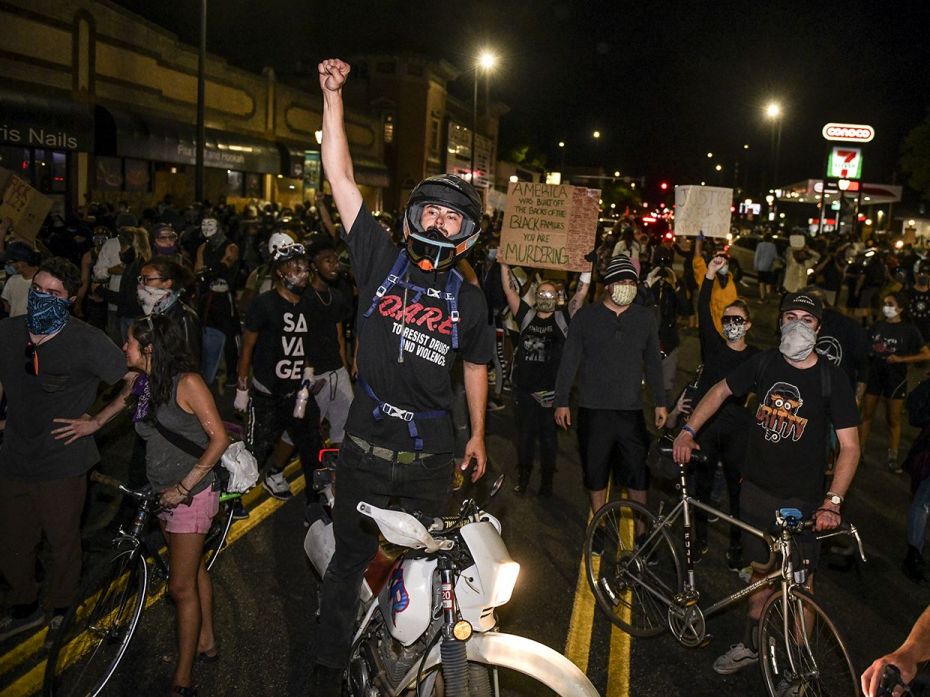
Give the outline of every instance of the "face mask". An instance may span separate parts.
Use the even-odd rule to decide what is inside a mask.
[[[283,280],[283,284],[286,289],[293,293],[299,294],[307,285],[309,277],[309,270],[294,273],[290,273],[284,276]]]
[[[535,309],[539,312],[551,312],[555,310],[557,299],[556,294],[551,291],[538,291],[535,296]]]
[[[145,316],[162,314],[173,305],[179,295],[168,288],[161,288],[139,285],[137,289],[137,297]]]
[[[725,276],[728,272],[728,264],[729,263],[725,264],[719,269],[717,273],[722,276]]]
[[[896,307],[887,305],[883,305],[882,311],[885,317],[890,319],[895,317],[899,314],[899,310]]]
[[[794,320],[782,325],[781,330],[780,352],[790,361],[802,361],[808,357],[813,350],[817,339],[816,331],[800,320]]]
[[[7,264],[4,268],[5,273],[7,277],[11,277],[17,275],[18,273],[15,267],[11,264]]]
[[[725,323],[723,326],[723,334],[728,342],[734,342],[744,337],[747,331],[747,328],[745,324]]]
[[[201,223],[201,230],[204,237],[209,239],[217,233],[218,229],[218,224],[215,218],[204,218]]]
[[[39,335],[46,335],[55,333],[61,330],[68,321],[71,302],[69,300],[60,298],[50,293],[41,292],[31,288],[28,292],[26,322],[27,327],[32,334]]]
[[[492,261],[496,260],[497,254],[497,248],[492,248],[487,251],[487,258]]]
[[[632,303],[636,296],[637,292],[637,285],[614,285],[611,290],[611,298],[614,303],[619,306],[626,306]]]
[[[154,250],[156,255],[166,256],[175,255],[177,254],[179,249],[177,245],[165,246],[160,246],[156,244]]]

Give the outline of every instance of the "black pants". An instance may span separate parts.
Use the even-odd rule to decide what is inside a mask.
[[[520,483],[524,485],[528,482],[532,471],[537,439],[539,443],[541,474],[541,484],[543,488],[551,488],[556,463],[557,443],[556,424],[554,418],[554,408],[542,406],[530,393],[515,387],[512,392],[515,406],[517,435],[518,470]]]
[[[418,511],[432,518],[445,514],[451,490],[453,460],[451,452],[427,456],[409,464],[394,463],[364,452],[348,435],[341,446],[337,469],[337,495],[333,514],[335,542],[335,553],[325,574],[321,600],[320,635],[317,644],[316,660],[319,664],[342,669],[348,661],[364,571],[378,550],[378,529],[373,521],[356,510],[360,500],[383,509],[395,497],[406,511]]]
[[[719,413],[701,430],[698,439],[702,452],[707,455],[706,463],[697,463],[695,473],[695,497],[705,503],[709,503],[718,461],[722,462],[729,500],[731,516],[739,518],[739,510],[741,470],[747,451],[749,435],[752,427],[751,414],[741,407],[727,406]],[[696,538],[703,541],[707,540],[708,516],[704,511],[696,511]],[[741,543],[741,529],[731,525],[729,533],[731,547]]]
[[[248,445],[260,468],[264,466],[267,459],[272,452],[283,433],[287,430],[297,450],[307,483],[312,482],[313,472],[322,443],[319,427],[320,417],[319,409],[313,396],[308,399],[303,419],[296,419],[293,415],[295,395],[284,396],[268,395],[253,390],[249,406]],[[269,468],[270,474],[280,470],[277,463],[273,463]],[[309,495],[310,487],[306,489]]]

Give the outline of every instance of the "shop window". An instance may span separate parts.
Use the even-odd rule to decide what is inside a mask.
[[[228,170],[226,172],[226,196],[242,196],[244,188],[244,173],[240,171]]]
[[[393,143],[394,135],[394,122],[392,114],[386,114],[383,118],[383,137],[385,145]]]
[[[66,153],[47,150],[34,150],[34,175],[35,181],[34,185],[41,193],[64,193],[66,189]]]
[[[255,173],[247,173],[245,176],[245,197],[250,198],[262,198],[262,175]]]
[[[440,150],[440,121],[435,117],[431,119],[430,132],[430,150],[432,155],[438,155]]]
[[[32,183],[33,170],[31,154],[28,149],[15,147],[4,146],[0,146],[0,167],[6,168],[26,181]]]
[[[121,191],[123,187],[122,162],[120,158],[112,157],[99,157],[95,157],[96,189],[104,191]]]
[[[124,159],[124,171],[125,191],[130,192],[149,192],[151,189],[151,175],[149,162],[142,160]]]

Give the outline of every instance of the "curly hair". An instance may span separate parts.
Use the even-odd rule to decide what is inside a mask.
[[[143,349],[151,346],[151,368],[148,375],[152,409],[171,400],[174,377],[185,373],[198,371],[198,365],[190,352],[183,328],[177,320],[165,315],[154,315],[134,320],[129,331]]]
[[[81,285],[81,274],[80,269],[71,262],[61,257],[51,257],[43,262],[37,273],[45,272],[58,279],[62,284],[70,298],[76,296]]]

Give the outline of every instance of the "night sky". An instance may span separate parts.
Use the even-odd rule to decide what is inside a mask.
[[[927,116],[930,99],[930,4],[889,2],[661,3],[532,1],[414,2],[340,0],[328,3],[299,0],[210,0],[208,50],[252,71],[271,64],[280,72],[292,72],[299,61],[309,68],[325,57],[388,51],[420,53],[451,62],[466,71],[449,89],[470,102],[474,60],[480,48],[491,47],[501,58],[490,82],[491,95],[512,108],[502,121],[502,152],[514,144],[532,144],[547,154],[552,168],[559,166],[558,140],[565,140],[567,165],[597,165],[634,176],[647,176],[650,189],[659,182],[733,185],[733,163],[740,160],[740,182],[758,190],[771,164],[771,126],[762,113],[765,102],[777,98],[785,107],[778,181],[786,183],[821,175],[828,148],[820,133],[827,121],[866,123],[875,127],[877,136],[863,151],[865,181],[891,182],[905,134]],[[117,0],[120,4],[179,34],[183,42],[196,42],[198,3],[194,0]],[[711,170],[717,161],[725,167],[721,176]],[[595,128],[603,133],[599,142],[590,137]]]

